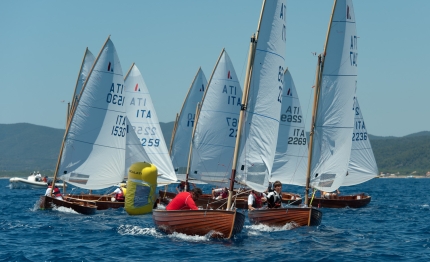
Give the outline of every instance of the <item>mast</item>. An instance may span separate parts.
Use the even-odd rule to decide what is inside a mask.
[[[248,59],[245,81],[243,95],[241,108],[239,116],[238,130],[236,140],[234,152],[233,156],[232,169],[229,188],[229,192],[227,206],[227,210],[231,210],[231,205],[235,178],[237,161],[239,150],[242,127],[244,120],[245,112],[247,104],[251,77],[252,73],[252,67],[254,58],[256,43],[256,38],[255,33],[251,38]]]
[[[306,178],[305,197],[305,205],[309,205],[309,195],[308,197],[310,186],[310,180],[312,159],[313,145],[313,137],[315,130],[316,118],[318,111],[318,106],[320,93],[322,73],[323,72],[327,46],[329,39],[330,32],[335,9],[336,8],[337,0],[334,0],[334,2],[331,15],[327,32],[326,39],[322,56],[321,57],[321,53],[318,58],[316,73],[315,88],[314,97],[311,126],[309,143],[308,166]]]
[[[186,173],[185,190],[186,192],[188,189],[188,183],[190,168],[192,152],[192,148],[194,136],[196,128],[196,122],[194,122],[193,128],[191,136],[190,146],[188,158],[187,168]],[[195,119],[197,120],[200,112],[200,103],[198,103],[196,107]]]
[[[60,165],[63,152],[65,143],[75,112],[76,104],[72,109],[70,113],[70,115],[66,123],[66,128],[65,132],[60,149],[60,151],[56,165],[56,167],[52,184],[54,187],[58,172],[58,170]],[[79,101],[84,90],[96,64],[99,59],[100,56],[109,39],[110,39],[110,34],[102,47],[102,48],[94,62],[88,75],[82,87],[78,100]],[[51,190],[51,196],[53,196],[54,190]]]
[[[252,71],[255,54],[255,51],[259,32],[265,5],[266,0],[263,1],[256,33],[251,37],[250,45],[248,57],[244,87],[241,109],[239,117],[238,129],[235,146],[233,158],[232,169],[230,181],[229,192],[227,206],[227,210],[230,210],[232,206],[232,199],[235,179],[236,173],[237,160],[239,152],[240,142],[243,124],[245,115],[245,111],[247,107],[248,101],[248,97],[250,86],[250,82],[252,75]]]

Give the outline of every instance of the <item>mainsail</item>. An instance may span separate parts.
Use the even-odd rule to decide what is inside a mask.
[[[56,172],[66,182],[85,189],[102,189],[113,185],[122,181],[124,176],[126,137],[128,131],[124,100],[125,93],[122,70],[117,53],[112,41],[108,38],[101,50],[82,88],[76,110],[69,121],[60,155],[61,160]]]
[[[299,99],[292,77],[288,69],[284,73],[282,104],[278,136],[274,164],[273,162],[272,174],[270,178],[270,183],[278,180],[285,184],[289,184],[305,186],[306,182],[306,174],[308,158],[308,143],[305,128],[305,122],[303,117]]]
[[[264,1],[256,36],[256,43],[254,55],[250,57],[251,61],[249,87],[244,86],[248,91],[244,91],[244,97],[247,96],[247,100],[245,111],[246,118],[243,127],[239,158],[236,168],[237,173],[236,180],[258,191],[262,192],[266,190],[268,185],[274,159],[278,135],[279,121],[282,99],[285,62],[286,42],[286,9],[285,0],[279,1]],[[245,97],[243,102],[246,103]]]
[[[351,136],[354,125],[354,112],[353,107],[357,75],[357,39],[355,17],[351,0],[335,1],[334,8],[328,33],[321,68],[322,72],[320,82],[317,112],[315,117],[313,145],[311,151],[311,186],[323,191],[333,191],[341,186],[346,175],[352,146]]]
[[[199,102],[201,102],[207,84],[207,80],[203,72],[200,67],[189,89],[180,112],[177,117],[170,147],[170,156],[178,178],[184,181],[187,167],[188,157],[188,153],[190,146],[193,128],[195,121],[195,117],[196,107]]]
[[[127,117],[140,140],[141,145],[145,150],[153,164],[157,167],[160,177],[157,178],[158,183],[171,183],[177,180],[162,132],[159,123],[152,100],[146,85],[140,72],[135,64],[133,64],[125,77],[125,85],[124,90],[127,97],[126,107]]]
[[[196,125],[192,147],[192,152],[191,165],[189,177],[218,186],[225,187],[230,183],[229,178],[232,167],[232,160],[238,125],[238,121],[241,103],[242,90],[232,63],[226,51],[223,49],[216,64],[203,97],[199,114],[196,121]]]
[[[352,147],[348,170],[347,176],[345,178],[341,186],[349,186],[359,184],[367,181],[377,176],[378,174],[378,170],[376,162],[370,142],[369,137],[362,114],[360,108],[357,97],[356,96],[354,108],[355,110],[355,115],[354,130],[352,136]]]

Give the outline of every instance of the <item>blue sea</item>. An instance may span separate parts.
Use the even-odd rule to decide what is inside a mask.
[[[251,226],[247,220],[241,234],[230,240],[216,240],[206,237],[182,235],[167,235],[156,230],[153,223],[151,214],[139,216],[129,216],[124,209],[98,211],[94,216],[85,216],[65,208],[61,208],[48,211],[38,209],[38,200],[45,190],[17,189],[9,189],[9,179],[0,179],[2,194],[0,201],[1,214],[0,221],[0,261],[245,261],[420,261],[430,261],[430,179],[411,179],[374,179],[360,185],[340,189],[343,194],[365,192],[372,196],[372,201],[367,207],[358,209],[334,209],[322,208],[323,214],[322,224],[317,227],[304,227],[291,229],[289,225],[279,228],[260,226]],[[295,186],[284,186],[283,190],[303,194],[303,189]],[[209,192],[210,186],[204,185],[204,191]],[[175,185],[170,185],[170,190],[174,189]]]

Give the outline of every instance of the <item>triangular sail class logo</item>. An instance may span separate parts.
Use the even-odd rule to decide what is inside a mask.
[[[230,71],[228,71],[228,76],[227,77],[228,79],[232,79],[232,77]]]
[[[137,82],[134,89],[135,92],[140,92],[140,89]]]
[[[110,61],[108,65],[107,71],[112,72],[114,71],[113,67]]]

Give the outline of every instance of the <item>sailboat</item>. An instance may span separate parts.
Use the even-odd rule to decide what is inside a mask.
[[[334,3],[323,53],[318,56],[314,103],[310,135],[308,169],[305,199],[305,203],[318,204],[318,199],[313,196],[309,200],[309,193],[310,187],[326,192],[333,192],[341,186],[347,174],[352,146],[352,136],[354,128],[354,99],[356,90],[357,74],[357,40],[355,18],[353,9],[352,0],[335,0]]]
[[[140,141],[141,146],[145,151],[149,157],[151,163],[157,167],[158,172],[157,185],[168,184],[178,181],[175,173],[163,135],[153,103],[146,85],[142,76],[137,66],[133,63],[126,75],[124,79],[124,89],[128,99],[126,111],[127,117]]]
[[[355,97],[354,112],[355,110],[354,129],[352,136],[352,149],[347,174],[343,181],[342,186],[350,186],[363,183],[377,176],[378,170],[376,162],[370,142],[366,127],[360,108],[357,97]],[[347,195],[336,195],[328,199],[323,197],[318,198],[314,198],[314,203],[321,207],[336,208],[343,208],[347,207],[354,208],[358,208],[363,207],[370,203],[372,197],[365,193],[357,193],[359,194]]]
[[[91,69],[79,95],[75,109],[70,114],[60,151],[54,176],[54,181],[59,177],[69,184],[85,189],[103,189],[117,184],[123,180],[126,162],[126,138],[130,130],[127,120],[124,102],[125,98],[124,82],[120,62],[115,48],[109,36],[105,42]],[[45,208],[53,207],[51,205],[69,207],[80,213],[87,214],[93,214],[98,207],[92,202],[70,198],[66,198],[62,200],[57,199],[52,196],[42,196],[41,206]]]
[[[309,206],[316,203],[309,200],[309,191],[310,187],[324,191],[334,191],[341,185],[346,175],[351,152],[352,142],[350,136],[353,131],[354,110],[352,110],[356,86],[357,71],[357,39],[355,27],[355,18],[351,0],[335,0],[330,21],[323,54],[318,57],[318,62],[310,137],[306,180],[305,185],[305,206],[308,211],[307,215],[298,208],[288,208],[287,217],[281,209],[255,210],[248,214],[251,223],[261,223],[269,225],[282,225],[286,222],[294,222],[299,225],[318,225],[322,217],[322,212]],[[297,217],[292,216],[297,213]],[[286,219],[289,215],[291,219]]]
[[[286,50],[285,29],[286,20],[285,1],[272,2],[266,2],[265,11],[261,16],[257,34],[251,42],[249,71],[251,74],[245,78],[245,88],[241,116],[246,115],[243,132],[244,142],[243,144],[238,136],[236,147],[240,144],[240,152],[237,163],[233,163],[232,179],[246,185],[259,192],[264,192],[267,188],[270,180],[277,177],[272,175],[273,166],[279,169],[279,163],[276,156],[276,152],[281,153],[282,149],[277,146],[279,137],[286,137],[288,133],[281,127],[281,132],[287,133],[279,134],[279,126],[282,121],[282,111],[283,99],[291,94],[291,87],[286,88],[289,75],[284,76],[284,55]],[[320,210],[306,206],[301,207],[293,206],[269,209],[265,208],[248,211],[248,217],[251,224],[262,224],[270,226],[283,226],[289,222],[296,226],[313,226],[321,224],[322,214]],[[264,28],[272,28],[266,32]],[[242,122],[238,129],[242,128]],[[238,175],[235,177],[236,169]]]
[[[200,104],[197,109],[188,157],[186,175],[186,181],[190,178],[216,185],[226,186],[229,182],[227,176],[231,167],[231,161],[233,154],[239,110],[241,105],[240,98],[242,91],[231,61],[226,51],[223,49],[218,59]],[[178,232],[193,235],[205,235],[209,233],[212,237],[229,238],[242,230],[245,218],[244,214],[232,209],[228,210],[213,210],[214,206],[209,205],[213,201],[211,197],[200,197],[195,205],[206,208],[201,210],[179,210],[175,211],[157,210],[153,211],[154,222],[159,229],[167,233]]]

